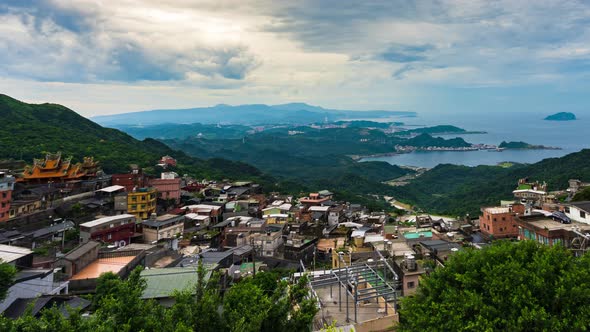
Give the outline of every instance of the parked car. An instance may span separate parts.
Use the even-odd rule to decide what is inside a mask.
[[[569,224],[571,223],[571,219],[564,214],[565,213],[558,211],[554,211],[551,216],[554,221],[558,221],[564,224]]]

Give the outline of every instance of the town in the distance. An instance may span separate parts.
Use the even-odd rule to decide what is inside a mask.
[[[7,160],[0,163],[0,259],[19,270],[0,308],[6,317],[17,318],[31,310],[34,316],[53,306],[63,311],[67,307],[91,313],[94,301],[86,295],[96,293],[103,273],[111,273],[125,280],[139,265],[145,284],[140,297],[142,301],[154,300],[167,307],[175,302],[175,294],[204,277],[206,282],[216,273],[221,289],[228,289],[245,278],[275,272],[293,284],[305,276],[309,293],[315,304],[309,324],[315,330],[333,323],[337,326],[353,326],[356,331],[385,330],[399,321],[398,302],[418,291],[423,277],[444,266],[451,257],[468,248],[482,249],[497,240],[536,241],[550,246],[559,244],[581,256],[587,249],[590,238],[590,201],[571,202],[573,198],[590,186],[589,179],[571,179],[558,188],[549,188],[545,183],[524,178],[514,183],[513,198],[490,206],[482,206],[480,215],[458,217],[438,216],[389,198],[394,211],[371,210],[355,201],[345,201],[327,189],[300,196],[266,191],[260,184],[250,181],[196,178],[175,172],[177,163],[174,156],[166,155],[148,165],[130,165],[126,173],[106,174],[101,168],[101,161],[91,156],[78,157],[79,163],[60,152],[52,152],[28,162]],[[207,272],[198,275],[199,264]],[[143,171],[148,166],[151,174]]]

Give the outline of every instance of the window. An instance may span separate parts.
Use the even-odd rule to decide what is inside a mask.
[[[586,217],[586,213],[584,211],[580,210],[580,217],[585,219]]]
[[[6,198],[7,197],[7,193],[5,192],[2,193],[2,198]]]
[[[494,223],[496,220],[496,218],[493,218]]]
[[[414,288],[415,286],[415,282],[413,281],[407,283],[407,288]]]
[[[108,240],[112,239],[112,234],[108,234],[107,237]]]
[[[502,221],[505,221],[507,219],[504,217],[502,217]]]

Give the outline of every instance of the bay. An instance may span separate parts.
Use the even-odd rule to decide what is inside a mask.
[[[498,112],[487,114],[439,114],[435,113],[421,114],[414,118],[404,118],[407,127],[443,125],[450,124],[471,131],[485,131],[486,134],[445,135],[444,138],[461,137],[471,143],[499,144],[503,141],[522,141],[536,145],[542,145],[561,148],[561,150],[505,150],[500,152],[483,150],[479,151],[419,151],[410,153],[388,156],[364,158],[359,161],[385,161],[391,164],[431,168],[439,164],[453,164],[470,166],[485,165],[495,165],[502,162],[534,163],[546,158],[558,157],[590,147],[590,117],[583,117],[578,115],[579,120],[571,121],[547,121],[542,119],[548,114],[542,114],[531,112],[515,113]]]

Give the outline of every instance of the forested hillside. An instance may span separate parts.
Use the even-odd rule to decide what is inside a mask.
[[[178,171],[201,177],[228,178],[261,177],[261,172],[254,167],[238,162],[217,159],[201,160],[172,149],[158,141],[151,139],[140,141],[116,129],[104,128],[63,106],[55,104],[27,104],[5,95],[0,95],[0,158],[14,158],[32,162],[32,158],[41,158],[44,153],[61,151],[65,156],[72,156],[74,161],[79,161],[85,156],[92,156],[99,160],[104,170],[110,173],[128,171],[128,164],[136,164],[147,167],[154,165],[161,156],[169,154],[175,157],[179,162]]]
[[[472,167],[452,165],[439,165],[413,181],[407,186],[394,188],[395,196],[402,200],[415,204],[428,211],[453,215],[462,215],[466,213],[477,214],[481,206],[499,204],[499,199],[513,199],[512,191],[516,186],[518,179],[527,177],[531,180],[546,181],[550,191],[567,188],[569,179],[573,178],[584,179],[590,179],[590,149],[586,149],[579,152],[570,154],[563,157],[546,159],[537,163],[528,165],[516,165],[510,168],[504,168],[496,166],[484,166]]]

